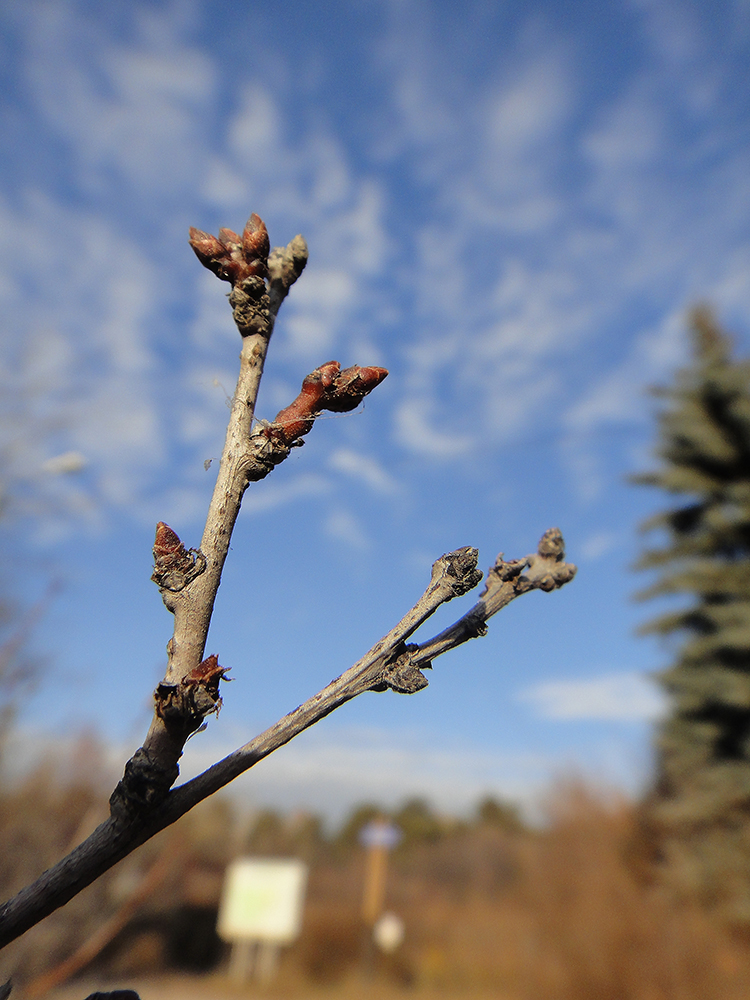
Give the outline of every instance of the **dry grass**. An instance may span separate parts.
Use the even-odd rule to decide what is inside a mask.
[[[363,931],[358,917],[363,876],[361,849],[316,842],[312,825],[282,825],[278,828],[279,853],[292,853],[294,836],[308,853],[311,875],[303,935],[282,961],[280,975],[263,996],[339,1000],[389,1000],[406,995],[419,999],[477,997],[510,1000],[737,1000],[750,996],[750,946],[697,908],[675,900],[659,882],[633,804],[573,785],[558,788],[550,807],[549,825],[540,832],[483,823],[449,826],[406,844],[392,856],[387,905],[404,919],[408,935],[397,956],[379,959],[369,980],[362,977]],[[207,1000],[259,995],[257,989],[237,990],[218,971],[202,977],[169,977],[164,958],[170,952],[159,932],[186,885],[206,885],[205,904],[218,884],[217,857],[208,857],[229,842],[216,834],[232,827],[225,805],[213,814],[209,809],[185,828],[178,846],[186,852],[181,878],[160,892],[140,930],[135,926],[79,981],[49,995],[60,1000],[78,1000],[103,984],[137,986],[144,1000]],[[201,861],[203,882],[186,876]],[[25,964],[38,970],[41,957],[38,951]],[[207,858],[217,871],[206,880]],[[106,899],[91,895],[91,904],[107,905]],[[247,849],[235,836],[234,850]],[[22,1000],[23,975],[16,996]],[[34,939],[43,946],[49,934]],[[273,851],[272,837],[263,850]],[[90,911],[87,926],[98,917]]]
[[[696,907],[677,902],[660,885],[649,865],[636,810],[631,804],[587,791],[578,785],[559,788],[551,807],[550,826],[543,831],[509,834],[500,830],[473,829],[405,853],[392,865],[389,904],[407,923],[407,939],[398,962],[381,963],[381,978],[419,992],[454,996],[472,991],[523,1000],[733,1000],[750,996],[750,951],[746,942],[715,923]],[[319,904],[295,955],[290,954],[288,966],[296,966],[301,982],[328,977],[332,983],[355,967],[356,897],[352,890],[347,906],[341,897],[333,907]],[[329,941],[319,932],[328,912]],[[354,889],[358,878],[350,871],[347,883]],[[317,969],[305,959],[316,955]],[[326,954],[337,956],[328,966]]]

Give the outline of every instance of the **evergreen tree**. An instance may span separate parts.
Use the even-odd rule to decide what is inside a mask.
[[[683,499],[678,505],[650,519],[642,528],[660,531],[663,545],[646,549],[638,565],[657,572],[656,582],[639,597],[677,596],[679,607],[652,620],[642,630],[675,639],[675,662],[658,677],[669,698],[669,711],[657,734],[657,777],[647,812],[668,877],[676,885],[736,922],[750,926],[750,362],[733,360],[731,340],[716,325],[707,309],[698,309],[692,315],[693,363],[677,373],[675,386],[655,391],[667,402],[658,418],[657,470],[635,477],[637,482],[656,487]]]

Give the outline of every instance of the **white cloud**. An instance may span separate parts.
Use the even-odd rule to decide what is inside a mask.
[[[228,125],[226,156],[212,166],[205,193],[229,208],[232,202],[228,192],[236,191],[238,210],[246,212],[248,197],[262,207],[265,220],[289,230],[282,238],[271,231],[272,241],[285,241],[301,230],[311,249],[310,266],[288,299],[275,340],[278,353],[292,358],[301,357],[323,363],[355,323],[373,307],[369,279],[385,270],[388,241],[385,234],[384,199],[381,185],[371,177],[354,172],[341,142],[325,125],[311,130],[293,143],[288,136],[289,111],[267,89],[256,83],[246,86],[241,103]]]
[[[397,408],[395,415],[395,429],[396,439],[408,450],[439,458],[450,458],[467,453],[473,446],[472,438],[468,435],[447,430],[440,430],[433,424],[430,401],[426,399],[408,399]]]
[[[578,547],[581,559],[593,561],[598,560],[616,548],[619,540],[617,535],[613,532],[604,530],[594,532],[587,537]]]
[[[281,129],[280,116],[276,105],[268,90],[257,84],[252,84],[245,87],[241,104],[228,129],[228,143],[230,151],[244,159],[256,159],[260,162],[277,159],[281,140]]]
[[[329,465],[336,470],[361,481],[377,492],[386,495],[392,495],[398,491],[398,485],[396,481],[382,466],[376,459],[361,452],[346,448],[339,448],[332,453],[329,459]]]
[[[76,451],[69,451],[50,458],[43,462],[40,471],[45,474],[50,475],[64,475],[73,474],[82,471],[88,463],[84,455]]]
[[[420,730],[390,730],[376,726],[346,726],[326,719],[264,759],[228,785],[225,792],[238,798],[241,808],[273,808],[286,811],[304,809],[324,817],[333,825],[340,823],[353,807],[369,802],[392,809],[412,797],[424,798],[438,811],[450,816],[469,815],[486,795],[517,804],[530,822],[545,822],[545,802],[561,775],[576,774],[605,788],[621,788],[637,794],[646,773],[623,773],[623,746],[615,740],[600,747],[595,766],[589,761],[566,761],[554,753],[488,748]],[[63,772],[75,774],[94,749],[98,769],[92,777],[107,791],[117,781],[139,738],[136,732],[120,743],[77,736],[55,737],[38,729],[20,728],[13,732],[16,751],[7,762],[7,778],[15,782],[42,763],[54,760]],[[226,707],[219,718],[209,719],[208,729],[188,741],[180,765],[180,783],[188,781],[244,744],[254,726],[226,723]]]
[[[242,509],[244,517],[276,508],[297,501],[326,495],[331,489],[330,481],[326,477],[313,473],[297,475],[293,480],[277,485],[266,480],[251,485],[244,499]]]
[[[247,205],[249,201],[248,183],[243,177],[241,171],[228,166],[225,161],[219,159],[210,161],[206,171],[203,192],[206,199],[210,202],[227,209],[232,209],[239,205]]]
[[[304,807],[339,821],[354,805],[369,801],[392,808],[412,796],[426,797],[437,809],[451,815],[470,812],[482,797],[488,794],[518,802],[531,815],[537,813],[538,800],[556,764],[544,754],[488,750],[458,742],[438,748],[425,734],[408,735],[376,728],[329,727],[324,724],[301,735],[255,767],[233,787],[246,800],[286,809]],[[235,748],[226,741],[217,746],[210,725],[207,734],[188,742],[181,771],[185,780]],[[237,732],[238,742],[248,737]]]
[[[738,316],[750,309],[750,249],[743,226],[750,198],[745,150],[729,153],[727,124],[705,121],[691,94],[709,94],[717,70],[690,18],[674,18],[655,4],[642,2],[640,18],[651,40],[664,36],[664,48],[604,95],[589,95],[572,45],[530,17],[509,46],[510,56],[485,77],[450,86],[461,65],[446,67],[423,8],[415,2],[389,6],[390,30],[375,50],[392,88],[390,108],[381,101],[369,163],[394,155],[411,181],[417,211],[404,222],[394,213],[401,196],[388,172],[364,166],[353,139],[322,112],[295,120],[297,106],[259,77],[240,74],[228,117],[220,108],[223,67],[186,32],[188,6],[177,4],[154,16],[138,7],[127,43],[102,19],[83,18],[74,4],[31,4],[24,22],[31,55],[26,66],[33,120],[61,140],[93,209],[84,217],[53,198],[26,191],[22,212],[6,210],[14,230],[35,233],[34,256],[50,278],[30,296],[36,324],[54,314],[53,338],[63,345],[57,381],[62,426],[74,428],[40,457],[78,448],[92,459],[88,474],[131,509],[177,441],[201,449],[222,431],[219,408],[203,393],[177,391],[183,369],[155,339],[178,295],[195,316],[192,329],[196,371],[220,370],[236,336],[225,300],[226,288],[186,257],[162,270],[161,243],[182,227],[186,204],[239,229],[249,207],[261,208],[278,243],[303,230],[311,247],[311,265],[283,308],[274,344],[277,361],[319,363],[369,339],[393,349],[378,320],[390,308],[392,326],[408,315],[402,355],[406,360],[394,405],[397,441],[406,449],[444,462],[543,427],[553,433],[565,421],[564,458],[591,471],[580,492],[596,493],[597,427],[631,422],[643,384],[659,379],[677,357],[684,307],[694,295],[714,297]],[[28,276],[12,266],[1,279],[13,303],[11,322],[30,311]],[[678,139],[674,122],[690,113],[697,138]],[[123,230],[123,219],[154,232],[153,243]],[[700,163],[698,179],[675,174],[674,163]],[[77,255],[60,248],[62,233],[81,242]]]
[[[642,405],[633,405],[644,399],[646,387],[664,380],[685,354],[684,332],[686,319],[685,309],[679,308],[666,315],[657,328],[646,330],[633,339],[632,346],[619,366],[598,379],[593,379],[588,390],[568,408],[563,419],[572,432],[590,432],[605,423],[643,421],[647,415]]]
[[[211,102],[217,76],[208,56],[184,43],[180,31],[162,31],[157,39],[136,27],[136,42],[127,44],[117,43],[97,21],[79,15],[73,4],[33,4],[27,34],[31,54],[25,68],[39,111],[47,118],[47,126],[66,137],[84,173],[94,185],[101,185],[101,171],[116,170],[120,178],[140,188],[140,193],[162,194],[198,177],[206,145],[199,139],[198,112]]]
[[[660,108],[650,98],[647,81],[643,80],[640,86],[626,96],[618,105],[608,107],[602,117],[602,122],[583,139],[583,148],[594,161],[599,169],[625,176],[632,176],[633,170],[650,163],[662,156],[665,146],[665,126]]]
[[[539,683],[519,693],[517,699],[532,706],[536,714],[543,718],[570,721],[618,721],[622,722],[651,721],[661,716],[665,709],[665,699],[653,681],[640,674],[621,672],[587,679],[552,681]]]
[[[91,511],[93,503],[137,504],[144,484],[165,456],[165,431],[155,388],[156,360],[147,325],[158,303],[158,292],[145,254],[106,220],[56,203],[32,191],[14,211],[0,203],[0,214],[7,232],[33,232],[41,248],[37,287],[27,288],[28,262],[5,241],[0,267],[14,279],[4,305],[4,318],[16,335],[0,342],[0,367],[3,371],[4,405],[0,435],[14,453],[4,472],[10,480],[19,481],[57,453],[77,452],[87,456],[86,476],[37,484],[43,494],[49,494],[44,515],[57,523],[56,534],[69,516]]]
[[[570,114],[572,107],[570,77],[566,58],[551,44],[547,44],[543,55],[522,56],[507,71],[501,86],[488,103],[485,130],[487,168],[494,162],[503,168],[494,172],[486,169],[484,179],[488,185],[505,187],[509,180],[514,187],[538,180],[544,161],[538,162],[540,150],[558,137]],[[525,167],[526,177],[519,176]]]
[[[413,796],[425,797],[438,810],[448,815],[469,814],[487,794],[518,803],[530,818],[539,817],[539,803],[558,761],[542,753],[493,751],[457,741],[437,747],[427,734],[390,731],[376,727],[332,726],[326,722],[300,735],[232,782],[226,790],[244,804],[288,810],[307,809],[337,824],[355,806],[367,801],[392,808]],[[26,727],[13,733],[17,750],[7,769],[10,781],[18,780],[45,760],[56,760],[62,771],[79,769],[86,753],[91,754],[92,744],[77,736],[59,738]],[[242,745],[248,738],[248,730],[209,719],[208,729],[188,741],[180,765],[180,783],[189,780]],[[135,736],[120,744],[102,740],[94,743],[98,768],[95,778],[100,778],[104,789],[112,787],[121,775],[124,763],[132,753]]]
[[[454,456],[453,442],[436,438],[435,419],[425,415],[448,411],[470,427],[480,446],[565,419],[581,432],[606,423],[631,423],[635,413],[643,413],[642,388],[659,379],[678,361],[684,310],[696,297],[710,297],[746,316],[749,309],[746,234],[735,221],[748,216],[747,156],[736,149],[721,113],[707,116],[715,98],[718,66],[691,19],[670,16],[675,6],[644,3],[644,21],[655,38],[657,21],[670,20],[664,54],[633,71],[611,95],[592,101],[578,99],[586,92],[572,45],[528,23],[515,40],[513,58],[473,94],[471,114],[465,113],[466,92],[433,85],[439,54],[428,57],[429,18],[420,19],[413,4],[399,16],[409,22],[418,58],[394,34],[386,50],[400,114],[402,155],[411,157],[417,178],[429,178],[430,220],[417,234],[408,271],[421,317],[399,414],[399,443],[409,444],[408,425],[421,450],[448,461]],[[577,450],[600,450],[595,439],[577,440]],[[409,125],[419,115],[419,128],[411,142]],[[715,96],[700,108],[696,93]],[[575,173],[575,183],[561,184],[560,177]],[[681,130],[684,115],[694,135]]]
[[[674,71],[684,70],[700,53],[700,44],[699,39],[704,30],[688,5],[662,0],[630,0],[631,4],[641,14],[643,29],[653,49],[670,69]]]
[[[360,521],[350,510],[338,508],[331,511],[325,521],[324,530],[331,538],[354,550],[365,551],[372,547],[372,542]]]
[[[295,353],[313,356],[321,356],[331,350],[340,326],[355,300],[356,287],[353,275],[342,269],[328,270],[312,264],[297,288],[284,321],[284,329],[288,338],[288,345]]]
[[[154,16],[136,4],[127,42],[106,18],[83,18],[75,4],[37,3],[18,16],[29,54],[25,67],[32,125],[43,143],[62,141],[59,169],[38,187],[0,204],[0,225],[5,232],[33,234],[33,268],[9,238],[0,254],[5,319],[19,337],[0,346],[0,364],[10,374],[4,388],[18,399],[11,423],[14,459],[36,469],[53,454],[79,450],[90,460],[84,479],[54,486],[68,495],[67,511],[116,504],[136,516],[151,516],[158,492],[167,504],[178,495],[180,509],[196,509],[189,496],[204,458],[219,455],[227,416],[220,397],[194,382],[220,377],[232,391],[235,375],[226,376],[227,358],[236,358],[238,339],[226,301],[228,287],[200,269],[184,244],[177,250],[174,235],[187,233],[186,204],[195,212],[204,197],[241,216],[218,220],[239,229],[250,206],[274,221],[272,240],[283,243],[302,228],[313,247],[311,268],[287,301],[275,341],[277,358],[301,355],[322,363],[369,304],[368,280],[384,266],[383,198],[379,183],[353,173],[341,143],[328,127],[315,125],[293,142],[288,139],[289,111],[264,85],[248,82],[233,115],[215,117],[220,76],[212,56],[189,43],[189,17],[180,3]],[[194,307],[189,363],[173,337],[175,303],[181,312]],[[279,496],[259,491],[255,509],[290,500],[294,488]],[[60,178],[82,193],[84,204],[57,193]],[[192,448],[179,471],[168,468],[176,447]],[[19,343],[29,345],[28,360],[18,364]],[[225,139],[216,141],[216,120],[226,124]],[[59,521],[67,516],[60,504],[50,505]],[[42,397],[49,420],[36,416]],[[33,421],[19,424],[20,409]],[[36,404],[22,402],[31,392]]]

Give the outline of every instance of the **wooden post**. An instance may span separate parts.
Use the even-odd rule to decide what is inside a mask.
[[[362,905],[362,915],[364,924],[363,945],[363,970],[366,979],[371,978],[374,970],[374,951],[373,930],[377,921],[383,912],[386,884],[388,853],[401,839],[401,831],[386,819],[382,818],[368,823],[360,832],[360,842],[366,849],[366,866]]]
[[[362,909],[362,915],[365,922],[369,927],[373,927],[383,910],[387,870],[388,848],[384,843],[374,843],[368,847],[366,859],[366,867]]]

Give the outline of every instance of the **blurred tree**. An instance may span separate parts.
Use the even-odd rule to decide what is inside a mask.
[[[750,362],[733,360],[731,342],[704,307],[691,316],[693,356],[691,364],[677,373],[674,387],[654,391],[667,402],[658,417],[659,433],[656,454],[660,462],[657,470],[635,477],[635,481],[684,497],[684,501],[644,522],[644,531],[660,530],[664,543],[644,551],[638,566],[657,571],[657,580],[638,597],[676,596],[685,599],[645,625],[642,631],[676,639],[675,663],[657,676],[669,698],[670,711],[657,732],[657,779],[646,811],[667,875],[675,884],[735,921],[750,925]]]
[[[43,658],[29,652],[28,645],[35,626],[46,610],[59,586],[54,581],[48,588],[46,594],[35,604],[21,613],[16,602],[4,596],[4,589],[0,583],[0,764],[15,714],[22,700],[31,693],[45,665]]]
[[[403,834],[402,845],[409,846],[418,842],[437,842],[444,834],[443,826],[426,801],[419,798],[413,798],[406,801],[393,816],[393,821]]]
[[[482,799],[477,806],[476,819],[479,824],[498,828],[510,833],[519,832],[525,828],[518,807],[511,803],[499,801],[489,796]]]
[[[336,844],[339,848],[347,850],[358,847],[360,843],[359,839],[362,829],[368,824],[374,820],[385,817],[388,813],[380,807],[371,803],[365,803],[355,807],[345,820],[336,838]]]

